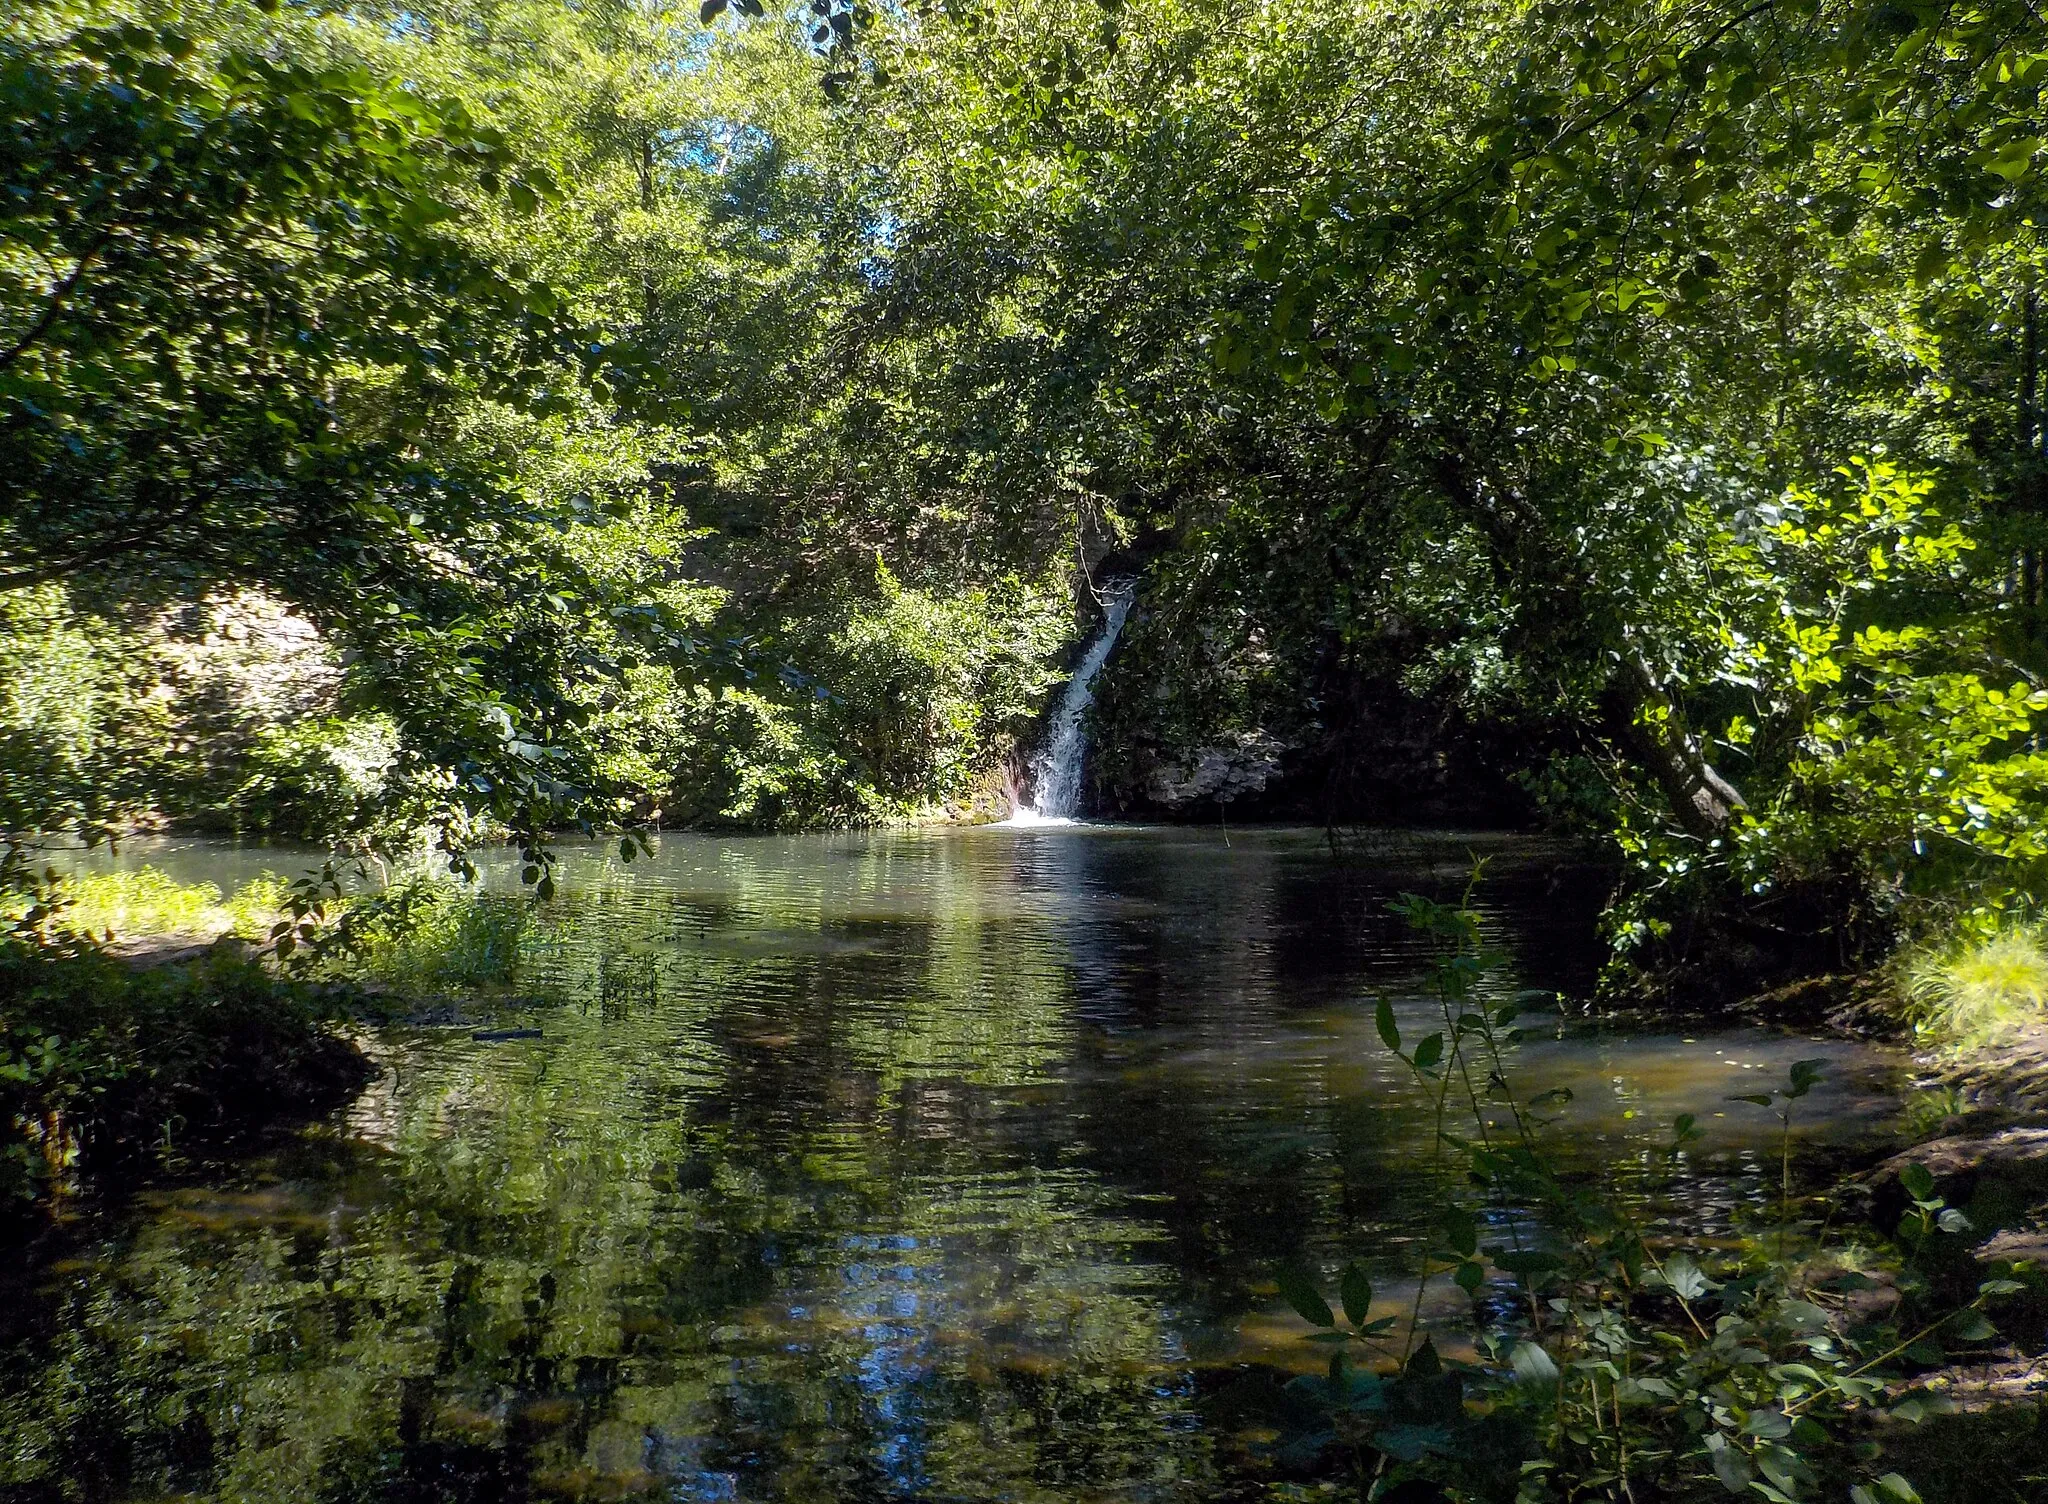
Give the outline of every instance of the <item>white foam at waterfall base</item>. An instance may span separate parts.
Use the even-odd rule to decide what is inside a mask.
[[[1105,619],[1075,669],[1051,721],[1045,746],[1033,760],[1033,793],[1030,805],[1020,804],[1006,824],[1024,828],[1075,824],[1087,749],[1086,713],[1093,702],[1092,687],[1116,641],[1136,595],[1133,580],[1106,584],[1102,598]]]

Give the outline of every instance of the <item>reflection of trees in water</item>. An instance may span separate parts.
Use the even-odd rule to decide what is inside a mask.
[[[1120,1223],[1085,1176],[1046,1171],[987,1133],[987,1091],[1044,1081],[1070,1048],[1064,972],[1042,958],[1019,965],[1009,933],[1023,918],[977,900],[970,876],[926,872],[935,896],[922,914],[894,913],[888,872],[852,868],[832,892],[735,883],[718,914],[631,891],[590,895],[591,928],[556,934],[541,962],[559,997],[542,1046],[422,1041],[379,1093],[379,1155],[337,1144],[286,1168],[302,1192],[224,1208],[174,1197],[90,1280],[70,1285],[48,1344],[7,1409],[9,1483],[69,1479],[93,1498],[181,1489],[233,1498],[476,1497],[661,1488],[683,1496],[865,1497],[925,1490],[959,1496],[1140,1485],[1164,1468],[1199,1475],[1202,1449],[1156,1375],[1174,1355],[1142,1273],[1147,1228]],[[861,941],[763,953],[678,940],[676,925]]]
[[[1469,843],[1412,835],[1393,846],[1335,851],[1311,833],[1145,833],[1051,831],[1016,844],[1018,882],[1076,896],[1057,919],[1080,1013],[1088,1023],[1066,1091],[1043,1118],[1020,1114],[1012,1128],[1041,1154],[1057,1144],[1159,1225],[1185,1340],[1228,1348],[1239,1316],[1265,1302],[1252,1291],[1282,1260],[1361,1257],[1392,1274],[1412,1264],[1401,1242],[1437,1195],[1409,1084],[1360,1027],[1355,1059],[1332,1061],[1333,1040],[1313,1032],[1327,1015],[1361,1021],[1363,1003],[1381,988],[1410,993],[1428,965],[1424,946],[1386,906],[1408,888],[1456,895],[1470,867]],[[1552,927],[1550,963],[1591,938],[1591,915],[1537,911],[1530,926],[1513,899],[1497,906],[1496,941],[1515,955]],[[1497,882],[1520,896],[1529,874],[1510,865]]]
[[[539,1045],[416,1037],[356,1113],[369,1144],[306,1144],[279,1165],[282,1190],[169,1197],[88,1275],[59,1275],[59,1307],[8,1383],[0,1482],[84,1498],[179,1490],[231,1499],[501,1498],[653,1489],[681,1498],[1058,1497],[1143,1490],[1168,1471],[1198,1481],[1214,1471],[1188,1388],[1185,1347],[1217,1340],[1270,1262],[1359,1226],[1380,1240],[1417,1176],[1399,1103],[1365,1067],[1332,1065],[1315,1021],[1377,974],[1395,982],[1418,963],[1372,921],[1403,880],[1381,868],[1333,865],[1312,838],[985,833],[961,839],[682,842],[628,874],[572,857],[573,897],[537,929],[524,983],[552,999]]]

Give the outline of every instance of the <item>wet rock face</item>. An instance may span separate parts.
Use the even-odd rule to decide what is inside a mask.
[[[1240,734],[1229,743],[1198,748],[1178,760],[1158,764],[1151,770],[1144,789],[1151,802],[1169,811],[1180,811],[1198,802],[1228,803],[1242,797],[1264,793],[1269,785],[1280,777],[1287,744],[1261,731]]]
[[[1579,745],[1566,718],[1475,722],[1454,683],[1433,683],[1422,660],[1430,647],[1399,620],[1346,639],[1303,621],[1301,600],[1263,600],[1234,586],[1207,584],[1206,563],[1192,559],[1155,561],[1147,571],[1135,607],[1095,689],[1085,807],[1093,814],[1126,818],[1288,820],[1322,823],[1503,825],[1527,823],[1535,806],[1517,775]]]

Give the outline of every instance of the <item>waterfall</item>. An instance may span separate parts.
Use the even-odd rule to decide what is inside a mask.
[[[1045,745],[1032,762],[1034,778],[1031,804],[1017,807],[1010,824],[1071,823],[1079,806],[1087,743],[1085,716],[1093,701],[1092,687],[1120,633],[1135,596],[1136,580],[1120,580],[1106,583],[1102,594],[1103,624],[1077,664],[1052,719]]]

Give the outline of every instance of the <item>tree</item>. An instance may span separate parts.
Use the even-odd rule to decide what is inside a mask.
[[[660,610],[633,611],[554,540],[578,521],[603,521],[597,501],[548,508],[519,493],[492,454],[450,442],[459,412],[477,402],[541,415],[624,372],[548,286],[461,235],[459,216],[482,201],[527,214],[554,190],[458,103],[436,101],[347,60],[284,61],[260,19],[233,12],[210,34],[112,19],[99,8],[45,2],[15,13],[0,38],[0,184],[0,589],[118,571],[140,589],[261,585],[306,610],[359,654],[362,692],[400,716],[409,761],[450,796],[527,829],[598,810],[575,739],[588,715],[575,686],[612,669],[592,651],[591,619],[663,652],[689,648]]]

